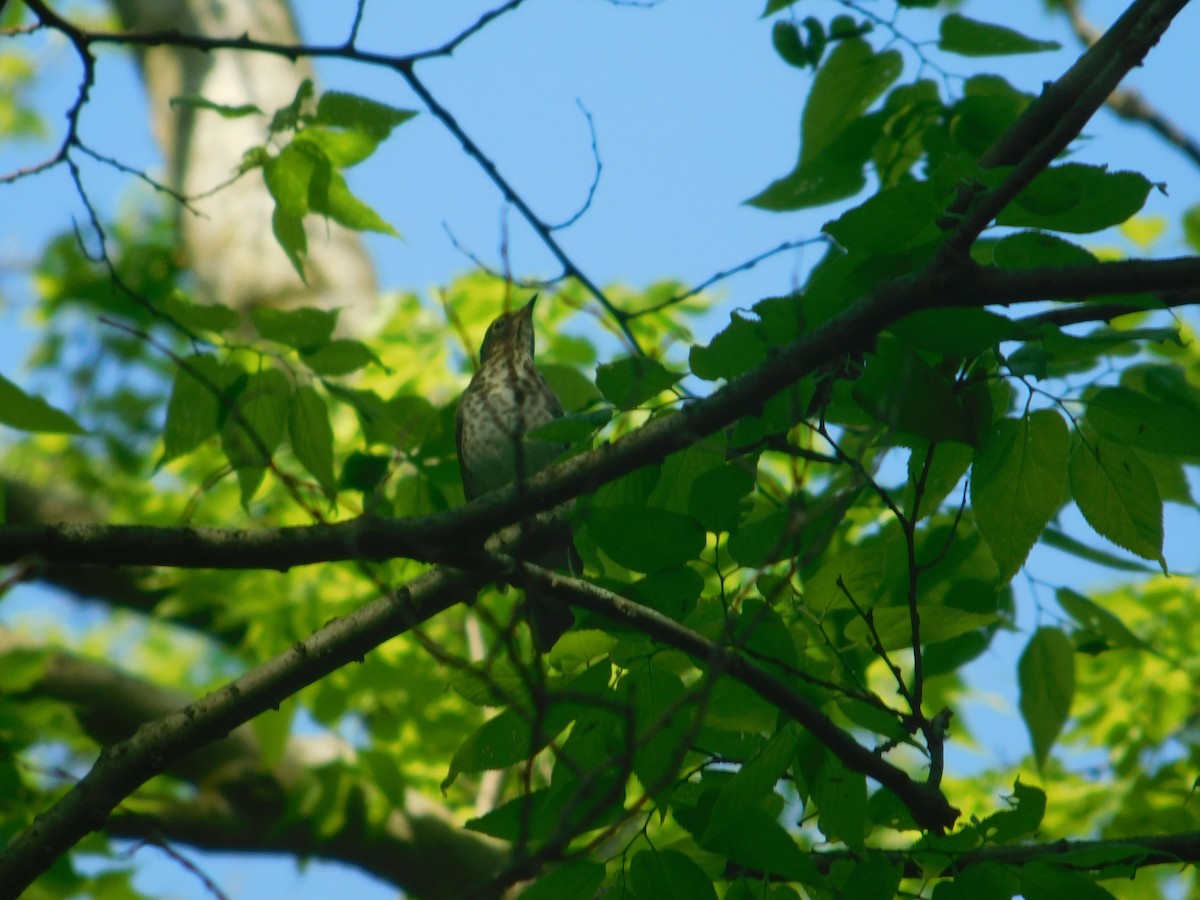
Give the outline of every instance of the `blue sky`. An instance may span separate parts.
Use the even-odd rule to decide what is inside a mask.
[[[793,167],[798,150],[799,115],[812,75],[785,65],[770,49],[769,24],[758,19],[762,1],[666,0],[649,9],[589,0],[568,3],[531,0],[463,45],[452,59],[433,60],[417,72],[540,215],[553,222],[575,213],[593,177],[591,138],[578,101],[593,117],[603,172],[594,201],[581,221],[558,235],[567,252],[596,282],[641,285],[666,276],[694,284],[781,243],[815,236],[836,210],[771,215],[741,203]],[[445,235],[443,223],[480,257],[498,266],[504,202],[479,168],[432,117],[421,114],[354,172],[350,181],[406,238],[369,237],[383,290],[428,289],[471,267]],[[84,217],[63,169],[0,190],[0,332],[7,336],[0,371],[20,384],[32,300],[19,264],[35,257],[47,236]],[[1200,198],[1200,172],[1152,136],[1103,113],[1090,127],[1076,158],[1137,170],[1168,185],[1169,198],[1153,192],[1145,213],[1165,215],[1172,226],[1156,251],[1166,255],[1184,252],[1177,224],[1181,209]],[[390,897],[394,891],[348,870],[312,862],[300,873],[293,861],[204,854],[180,848],[232,897]],[[134,70],[116,54],[105,53],[83,130],[92,146],[133,166],[158,166]],[[368,50],[403,53],[440,44],[494,4],[471,2],[407,4],[370,0],[359,43]],[[1178,86],[1197,83],[1200,9],[1192,5],[1130,80],[1172,119],[1198,133],[1194,92]],[[984,759],[955,751],[949,764],[964,770],[999,759],[1014,762],[1028,747],[1016,711],[1013,661],[1029,633],[1005,638],[976,666],[976,682],[997,685],[998,709],[971,709],[972,727],[988,736]],[[1079,49],[1060,19],[1049,18],[1038,0],[963,3],[963,13],[1062,41],[1065,50],[982,63],[1031,93],[1065,69]],[[801,250],[776,257],[720,286],[727,300],[709,326],[719,328],[731,309],[789,289],[816,257]],[[355,91],[400,107],[421,108],[397,75],[386,70],[323,62],[318,68],[321,88]],[[78,67],[62,42],[39,42],[39,58],[48,70],[37,97],[53,129],[74,93]],[[354,4],[343,0],[300,0],[295,6],[306,41],[338,43],[347,35]],[[208,898],[203,886],[153,849],[142,849],[140,889],[158,897]],[[509,213],[510,259],[521,275],[556,275],[558,267],[515,213]],[[87,183],[101,209],[113,212],[131,187],[129,179],[88,163]],[[1200,553],[1175,513],[1167,519],[1168,559],[1176,570],[1196,572]],[[896,24],[916,40],[936,40],[936,15],[908,10]],[[0,171],[42,159],[49,145],[0,146]],[[31,588],[0,606],[0,622],[44,603],[45,597]],[[1052,551],[1038,551],[1029,563],[1031,573],[1062,575],[1066,560]],[[1110,581],[1110,573],[1071,562],[1070,578],[1082,589]],[[1090,19],[1105,27],[1124,5],[1107,0],[1085,4]],[[976,61],[941,56],[923,47],[952,77],[978,70]],[[844,8],[821,0],[801,0],[797,13],[827,19]],[[1094,243],[1133,249],[1117,235],[1101,235]],[[918,68],[912,50],[897,44],[906,56],[906,78]],[[1036,624],[1025,600],[1021,626]]]

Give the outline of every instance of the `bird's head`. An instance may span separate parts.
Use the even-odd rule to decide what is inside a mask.
[[[513,355],[523,356],[532,361],[534,354],[534,332],[532,315],[537,294],[528,303],[519,309],[504,313],[497,317],[488,328],[483,341],[480,353],[480,365],[486,365],[490,359]]]

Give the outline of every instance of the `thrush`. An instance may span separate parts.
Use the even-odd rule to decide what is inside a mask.
[[[531,431],[563,415],[561,402],[534,363],[535,340],[532,317],[536,295],[524,307],[498,316],[486,331],[480,353],[480,366],[460,399],[456,415],[456,443],[464,490],[468,500],[513,483],[522,483],[557,459],[566,450],[566,444],[527,437]],[[540,652],[546,652],[575,621],[569,607],[538,589],[529,588],[526,595],[534,644]],[[550,568],[579,570],[579,563],[568,524],[548,533],[542,544],[524,555],[527,560]]]

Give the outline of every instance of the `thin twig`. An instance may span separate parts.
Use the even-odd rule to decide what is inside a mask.
[[[574,224],[591,206],[599,183],[603,166],[598,149],[597,137],[594,122],[590,112],[578,98],[576,103],[586,119],[591,139],[591,148],[595,165],[595,169],[593,179],[589,187],[586,198],[578,210],[564,222],[549,226],[550,231],[555,231],[567,228]]]

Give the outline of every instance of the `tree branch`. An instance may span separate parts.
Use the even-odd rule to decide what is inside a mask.
[[[274,707],[284,699],[340,667],[363,656],[379,644],[442,611],[468,594],[473,595],[488,579],[460,572],[435,570],[414,579],[393,595],[381,598],[343,618],[334,620],[288,651],[178,711],[142,726],[131,738],[104,749],[86,776],[0,851],[0,898],[15,898],[59,857],[88,833],[103,826],[110,812],[130,793],[192,751],[225,736],[237,726]]]
[[[295,809],[308,789],[313,739],[291,739],[281,760],[267,768],[255,730],[244,723],[224,737],[206,744],[178,759],[165,770],[197,787],[197,795],[153,804],[156,812],[116,810],[103,827],[112,836],[185,843],[209,849],[287,853],[299,857],[318,857],[350,863],[417,896],[457,900],[465,890],[493,878],[509,861],[508,849],[501,843],[458,827],[446,809],[411,789],[383,821],[365,821],[331,835],[286,812]],[[141,680],[106,664],[60,651],[49,655],[42,676],[28,692],[70,703],[89,737],[105,746],[128,739],[139,727],[185,707],[190,699],[186,694]],[[0,664],[7,649],[27,647],[0,630]]]
[[[868,776],[895,794],[906,806],[921,827],[940,833],[954,824],[959,812],[950,805],[938,789],[912,779],[908,774],[857,742],[810,701],[764,668],[730,648],[721,646],[665,615],[598,586],[527,563],[517,563],[513,571],[513,580],[520,585],[538,584],[552,592],[555,597],[610,619],[630,625],[665,644],[683,651],[710,668],[739,681],[801,725],[822,743],[849,768]]]
[[[675,416],[661,417],[611,443],[543,471],[524,484],[502,489],[449,512],[402,519],[361,518],[344,523],[250,530],[81,523],[0,526],[0,564],[33,555],[49,562],[216,568],[288,569],[294,566],[351,559],[381,560],[402,557],[428,562],[469,565],[488,536],[516,521],[553,507],[687,447],[760,407],[763,401],[823,365],[866,347],[871,337],[906,315],[927,309],[1003,305],[1038,300],[1118,295],[1141,291],[1195,291],[1200,282],[1200,257],[1102,263],[1096,265],[1024,270],[985,269],[969,263],[956,266],[935,265],[918,274],[890,282],[707,397],[685,404]]]
[[[1139,91],[1129,88],[1120,88],[1112,92],[1106,101],[1107,105],[1118,117],[1147,127],[1177,149],[1196,165],[1200,167],[1200,143],[1185,132],[1147,101]],[[1083,14],[1076,0],[1060,0],[1060,4],[1077,36],[1085,46],[1091,46],[1099,40],[1099,33]]]
[[[1010,202],[1073,141],[1130,70],[1141,63],[1148,51],[1161,37],[1188,0],[1135,0],[1116,22],[1061,78],[1045,87],[1041,96],[988,148],[979,161],[983,169],[1012,166],[1012,172],[994,189],[973,194],[966,192],[952,212],[963,214],[941,254],[963,256],[983,231]]]

